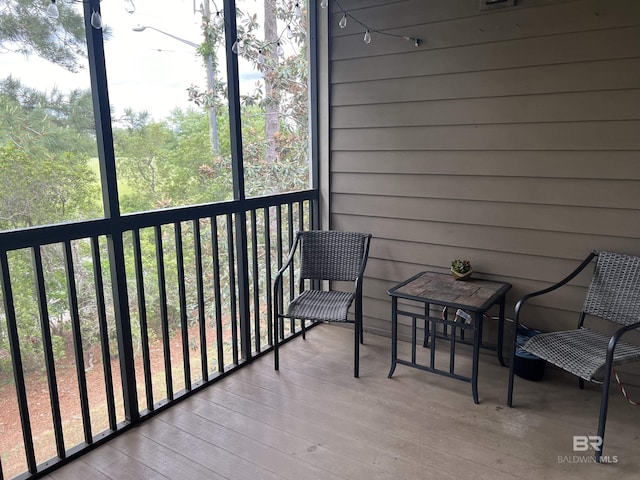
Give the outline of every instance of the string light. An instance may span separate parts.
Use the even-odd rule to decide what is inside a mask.
[[[56,5],[56,0],[51,0],[51,2],[48,7],[47,6],[46,13],[47,17],[51,19],[55,19],[59,18],[59,11],[57,6]]]
[[[215,13],[214,20],[214,24],[217,26],[219,26],[223,24],[224,22],[223,12],[219,10],[218,9]]]
[[[124,0],[125,6],[125,11],[130,14],[132,14],[135,12],[136,8],[134,2],[133,4],[133,0]]]
[[[284,45],[282,40],[285,35],[287,39],[295,39],[295,33],[292,27],[292,23],[288,23],[278,36],[273,40],[269,42],[260,42],[255,50],[251,48],[243,48],[241,39],[237,38],[233,44],[231,50],[235,55],[242,55],[246,53],[247,56],[255,55],[253,58],[257,65],[264,66],[268,65],[266,52],[273,51],[275,54],[275,58],[283,58],[285,55]],[[304,13],[299,2],[295,2],[291,8],[291,12],[295,18],[304,19]],[[214,0],[213,4],[216,9],[216,17],[221,18],[222,22],[226,25],[224,18],[223,11],[217,9]]]
[[[47,17],[52,20],[58,19],[60,14],[55,0],[51,0],[45,12]],[[90,20],[92,27],[96,29],[103,29],[103,23],[101,15],[97,10],[93,10]],[[135,4],[133,0],[123,0],[125,11],[128,13],[133,14],[136,10]],[[89,3],[90,0],[68,0],[72,3]],[[97,0],[100,2],[103,0]]]
[[[403,39],[414,44],[415,47],[419,47],[422,42],[420,38],[396,34],[383,31],[372,28],[361,21],[343,8],[338,0],[332,0],[342,14],[341,18],[338,24],[341,29],[346,28],[348,19],[349,18],[359,24],[365,31],[363,40],[366,44],[370,44],[372,39],[372,33]],[[320,1],[320,6],[323,8],[327,8],[330,0]]]
[[[90,24],[96,29],[101,29],[103,25],[101,16],[99,12],[95,10],[94,10],[91,16]]]

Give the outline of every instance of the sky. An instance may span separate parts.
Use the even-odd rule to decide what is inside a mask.
[[[112,117],[116,120],[128,106],[137,111],[146,110],[157,120],[167,116],[175,106],[186,108],[194,105],[188,101],[187,88],[193,83],[204,89],[206,85],[206,72],[201,58],[196,55],[195,48],[187,43],[201,44],[200,20],[202,15],[194,11],[194,0],[132,0],[135,6],[135,12],[131,14],[125,10],[125,0],[103,0],[101,6],[103,23],[108,26],[112,36],[105,41],[105,54],[110,102],[113,108]],[[0,77],[4,78],[10,74],[33,88],[50,91],[54,86],[64,92],[76,88],[89,88],[90,82],[88,68],[74,74],[33,55],[26,59],[23,55],[2,52],[0,58],[2,64]],[[240,62],[241,90],[253,89],[256,81],[261,77],[248,62]],[[57,3],[60,8],[80,8],[80,5],[61,0]],[[253,0],[244,0],[245,8],[263,3]],[[138,25],[153,27],[140,32],[132,30]],[[186,41],[186,43],[157,31],[162,31]],[[211,2],[213,12],[215,3],[221,5],[221,0]],[[218,59],[224,59],[222,52]]]

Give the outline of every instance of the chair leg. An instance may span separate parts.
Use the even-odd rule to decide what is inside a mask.
[[[580,378],[578,378],[579,388],[584,391],[585,385],[584,379]]]
[[[612,366],[608,363],[605,373],[604,381],[602,387],[602,392],[598,428],[597,434],[600,439],[600,449],[595,451],[595,458],[598,463],[600,462],[604,443],[604,438],[607,415],[611,377]]]
[[[513,327],[513,335],[510,360],[509,371],[508,393],[507,406],[512,407],[513,394],[514,380],[514,373],[516,352],[517,342],[517,322],[514,322]]]
[[[362,313],[362,299],[361,294],[356,297],[355,306],[355,324],[354,326],[359,324],[358,332],[360,344],[364,344],[363,326]]]
[[[355,357],[354,362],[354,377],[357,378],[359,377],[359,348],[360,344],[364,343],[363,332],[362,309],[362,300],[361,295],[357,295],[355,304],[354,333],[354,353]]]
[[[279,371],[279,347],[278,328],[279,320],[277,306],[277,301],[274,309],[273,324],[273,339],[274,345],[273,343],[274,359],[274,369]]]
[[[302,339],[306,339],[306,320],[304,319],[300,319],[301,323]]]
[[[357,378],[359,377],[359,353],[361,321],[359,320],[357,314],[356,316],[354,326],[354,377]]]

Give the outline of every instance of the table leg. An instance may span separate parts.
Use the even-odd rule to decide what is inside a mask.
[[[388,374],[388,378],[391,378],[394,372],[396,366],[397,356],[397,298],[392,296],[392,312],[391,325],[392,329],[391,352],[391,365],[390,370]]]
[[[478,391],[478,373],[479,353],[482,336],[483,317],[483,313],[477,312],[475,315],[474,336],[473,353],[472,376],[472,389],[473,399],[475,404],[479,404]]]
[[[412,342],[411,349],[411,360],[414,365],[416,362],[416,355],[417,333],[417,321],[415,316],[413,316],[412,319],[412,331],[411,344]]]
[[[498,359],[501,366],[506,366],[504,361],[503,354],[504,331],[505,319],[505,296],[503,295],[500,300],[499,307],[499,313],[498,336],[498,342],[497,347]]]
[[[455,368],[455,360],[456,338],[456,327],[452,325],[451,329],[450,348],[450,361],[449,370],[451,374],[454,374]],[[461,332],[465,331],[461,328]]]
[[[429,317],[430,309],[430,304],[425,302],[424,313],[425,318],[424,323],[424,328],[423,347],[427,347],[429,339],[429,333],[430,331],[429,326],[429,322],[426,317]]]

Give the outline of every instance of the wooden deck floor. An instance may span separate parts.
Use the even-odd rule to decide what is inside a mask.
[[[533,479],[637,479],[640,471],[639,441],[640,409],[627,404],[616,389],[612,393],[604,455],[617,455],[618,464],[577,464],[592,455],[573,452],[573,435],[595,435],[600,390],[592,386],[580,392],[574,379],[552,369],[540,383],[516,379],[515,409],[505,407],[508,369],[500,367],[493,354],[482,352],[480,370],[480,405],[473,405],[469,384],[399,365],[392,379],[386,377],[389,367],[390,339],[366,334],[361,354],[361,379],[352,377],[352,330],[324,324],[310,331],[306,341],[298,338],[281,349],[281,371],[275,373],[271,356],[265,357],[46,477],[50,479],[240,479],[244,480],[279,479],[501,479],[512,478]],[[464,347],[458,349],[460,370],[469,367],[469,351]],[[399,350],[405,356],[409,351],[408,344],[401,343]]]

